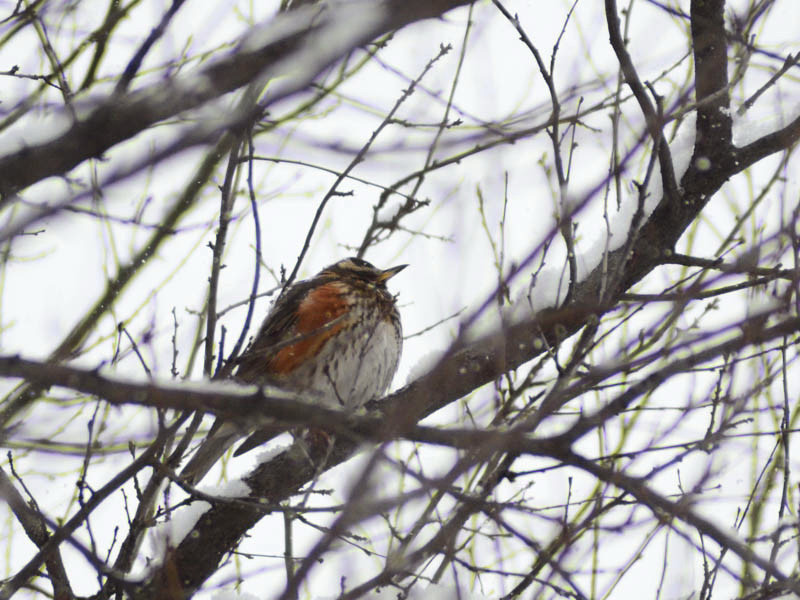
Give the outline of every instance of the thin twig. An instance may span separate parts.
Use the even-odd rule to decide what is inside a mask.
[[[323,197],[318,206],[306,236],[304,243],[292,270],[284,285],[284,291],[293,283],[299,271],[302,262],[310,246],[311,240],[325,208],[330,199],[339,194],[338,187],[353,169],[364,160],[367,153],[378,136],[386,126],[390,124],[395,114],[406,100],[414,93],[415,87],[439,60],[451,50],[451,45],[441,45],[438,54],[426,64],[419,76],[405,89],[385,118],[372,133],[370,137],[347,166],[339,175]]]

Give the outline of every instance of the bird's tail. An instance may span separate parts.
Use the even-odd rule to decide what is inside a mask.
[[[244,440],[234,452],[233,455],[235,457],[239,456],[270,441],[279,435],[287,431],[286,426],[274,425],[260,428],[251,434],[248,438]]]
[[[209,434],[183,469],[180,476],[190,485],[197,485],[212,467],[239,438],[243,437],[245,432],[239,427],[229,422],[223,422],[219,426],[215,423]]]

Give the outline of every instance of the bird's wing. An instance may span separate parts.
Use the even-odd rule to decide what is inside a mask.
[[[313,280],[309,282],[302,282],[293,287],[280,299],[266,319],[254,341],[238,361],[239,367],[235,375],[237,379],[247,382],[267,381],[271,379],[278,382],[319,352],[328,340],[348,324],[348,306],[342,285],[334,281],[322,282]]]
[[[295,308],[313,287],[313,283],[309,281],[301,281],[289,288],[277,301],[263,322],[254,340],[236,360],[238,367],[234,377],[239,380],[246,382],[254,382],[264,378],[266,367],[276,353],[275,349],[285,338],[290,337],[295,329],[298,316]]]

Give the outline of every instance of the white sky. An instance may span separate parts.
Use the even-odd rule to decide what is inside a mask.
[[[412,265],[389,284],[398,293],[405,333],[414,333],[461,310],[468,316],[496,286],[491,249],[478,212],[478,187],[485,199],[486,223],[497,241],[507,173],[509,202],[504,235],[504,267],[524,259],[553,228],[558,194],[539,162],[552,166],[552,150],[543,132],[430,174],[418,195],[433,202],[404,224],[429,236],[397,235],[365,256],[377,266]],[[101,293],[108,277],[142,246],[150,231],[72,214],[60,214],[37,225],[47,233],[19,238],[13,245],[14,260],[2,274],[0,351],[43,359]],[[208,188],[201,203],[182,221],[180,234],[166,244],[106,317],[75,364],[93,367],[108,361],[114,353],[117,321],[124,321],[133,336],[153,326],[157,336],[141,349],[160,377],[169,378],[173,306],[178,314],[179,369],[183,370],[194,333],[193,311],[200,310],[206,293],[213,228],[207,225],[218,210],[218,193]],[[490,4],[479,2],[454,104],[464,125],[443,137],[440,158],[474,145],[482,123],[519,115],[515,129],[542,123],[550,112],[546,90],[528,51]],[[338,168],[346,166],[408,84],[385,65],[370,64],[317,112],[318,116],[256,139],[258,154]],[[264,261],[273,269],[292,268],[317,204],[335,177],[308,167],[256,162]],[[413,79],[444,43],[454,45],[397,115],[419,124],[439,121],[458,61],[468,11],[462,9],[398,32],[380,57],[384,64]],[[138,88],[159,80],[161,65],[179,54],[196,55],[236,40],[249,25],[273,13],[276,3],[209,3],[190,0],[144,64],[154,70],[134,83]],[[561,42],[556,81],[559,91],[578,84],[585,108],[611,94],[617,78],[600,3],[583,0]],[[354,195],[334,198],[326,210],[301,271],[304,277],[346,255],[362,238],[380,191],[350,180],[341,187]],[[103,191],[103,207],[110,215],[129,216],[148,197],[141,221],[157,224],[203,155],[193,149]],[[685,27],[642,1],[634,9],[629,48],[643,79],[654,79],[684,55]],[[420,166],[434,130],[389,126],[353,175],[388,185]],[[733,221],[778,163],[773,157],[746,176],[738,176],[711,203],[690,245],[693,254],[711,257]],[[253,267],[253,228],[246,195],[241,195],[235,209],[245,217],[232,224],[218,302],[223,308],[249,296]],[[569,200],[578,201],[607,176],[608,113],[598,112],[585,117],[587,128],[578,130]],[[283,585],[281,516],[265,518],[241,549],[279,557],[269,561],[242,562],[243,591],[262,597],[267,589],[279,592]],[[77,506],[71,503],[77,462],[55,459],[43,465],[39,454],[21,470],[45,513],[55,518],[73,514]],[[736,142],[749,140],[796,116],[797,74],[764,96],[736,126]],[[381,561],[354,550],[330,554],[312,573],[310,596],[325,597],[337,590],[342,573],[353,586],[372,574]],[[113,79],[169,3],[152,0],[131,13],[119,42],[104,60],[99,74]],[[569,2],[509,2],[547,61]],[[174,139],[171,127],[158,127],[109,151],[106,161],[82,164],[72,175],[88,179],[95,168],[100,180],[117,168]],[[407,341],[394,387],[401,386],[456,335],[458,319]],[[83,443],[88,406],[80,410],[67,406],[54,414],[75,415],[74,421],[28,418],[14,434],[22,439],[46,438]],[[47,21],[52,39],[64,54],[103,18],[106,2],[90,0],[78,4],[74,18]],[[578,220],[578,250],[584,270],[595,265],[606,242],[601,194],[592,198]],[[63,120],[51,110],[39,110],[4,133],[0,153],[51,138]],[[773,15],[759,30],[771,52],[796,52],[800,4],[788,1],[781,19]],[[42,73],[48,68],[31,30],[0,50],[0,71],[17,64],[23,73]],[[100,408],[111,415],[107,439],[147,439],[154,429],[154,416],[145,410]],[[664,588],[665,598],[689,593],[703,574],[698,565],[683,566],[684,541],[673,535],[667,554],[675,559]],[[431,447],[420,463],[406,442],[390,451],[430,477],[451,467],[455,453]],[[558,242],[551,250],[534,296],[537,308],[553,302],[565,253]],[[648,573],[660,569],[661,554],[646,553],[614,593],[614,598],[639,598]],[[324,475],[318,485],[336,490],[320,504],[334,504],[348,498],[348,483],[366,459],[363,455]],[[567,473],[557,471],[525,493],[540,507],[563,504]],[[91,520],[98,541],[109,544],[124,501],[116,494]],[[70,191],[61,180],[44,182],[24,191],[28,202],[58,202]],[[29,80],[3,77],[0,110],[9,110],[33,88]],[[729,473],[739,459],[729,454],[727,464],[712,464],[696,456],[680,467],[684,485],[710,468]],[[741,488],[725,489],[709,512],[728,525],[741,501]],[[88,479],[96,487],[130,460],[124,452],[92,467]],[[12,573],[32,555],[32,546],[16,533],[13,552],[5,553],[5,573]],[[96,582],[82,557],[65,550],[68,567],[87,572],[86,582],[74,581],[76,593],[92,593]],[[676,166],[687,162],[692,119],[687,119],[672,144]],[[629,202],[611,216],[612,248],[619,244],[633,210]],[[668,436],[671,424],[644,416],[640,443]],[[632,103],[625,105],[623,144],[630,143],[643,122]],[[749,96],[771,72],[755,67],[748,79],[734,90],[736,100]],[[385,530],[376,519],[359,528],[375,548],[386,549]],[[794,206],[761,208],[752,219],[767,229]],[[552,523],[518,514],[519,526],[545,536],[555,531]],[[116,365],[116,374],[144,379],[142,368],[132,354]],[[300,556],[318,540],[319,532],[299,527],[295,552]],[[610,572],[636,554],[635,540],[618,546],[619,558],[606,564]],[[453,405],[433,417],[435,423],[465,422],[463,410]],[[685,62],[655,89],[668,97],[689,64]],[[240,308],[227,313],[222,324],[236,337],[246,310]],[[798,198],[797,168],[785,171],[785,198]],[[663,269],[642,284],[650,292],[672,281]],[[236,571],[228,566],[208,582],[232,587]],[[272,107],[273,118],[290,112],[301,98],[291,98]],[[201,112],[209,117],[236,104],[230,96]],[[91,55],[86,52],[69,70],[78,83]],[[257,456],[232,460],[230,474],[245,472]],[[493,598],[503,591],[488,578],[476,591]],[[424,503],[416,502],[398,522],[409,526]],[[720,312],[718,321],[733,321],[748,305]],[[664,490],[676,491],[674,470],[659,479]],[[575,477],[573,495],[590,489],[592,481]],[[514,298],[526,292],[528,270],[511,292]],[[484,417],[491,389],[473,404]],[[524,567],[531,558],[515,556],[504,567]],[[268,298],[257,305],[256,324],[267,313]],[[449,598],[448,589],[426,592],[425,598]],[[262,271],[261,292],[275,284],[266,271]],[[0,18],[10,13],[16,2],[0,2]],[[397,470],[386,466],[383,481],[396,481]],[[475,332],[491,327],[494,315],[488,315]],[[641,172],[645,160],[637,156],[630,169]],[[13,522],[6,517],[0,526],[0,539]],[[684,317],[687,328],[696,312],[691,308]],[[180,69],[185,74],[198,67],[193,61]],[[653,524],[646,521],[634,529],[640,534]],[[467,581],[446,583],[467,590]],[[691,388],[696,383],[687,377],[680,385]],[[56,91],[51,92],[53,106],[61,103]],[[501,487],[497,496],[519,492]],[[562,109],[575,110],[574,99]],[[184,525],[190,514],[175,518]],[[190,379],[201,378],[197,366]],[[752,450],[743,440],[742,454]],[[629,184],[627,201],[636,192]]]

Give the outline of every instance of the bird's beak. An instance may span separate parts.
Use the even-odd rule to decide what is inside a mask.
[[[408,266],[407,264],[403,264],[382,271],[378,277],[378,282],[382,283],[388,280],[393,277]]]

